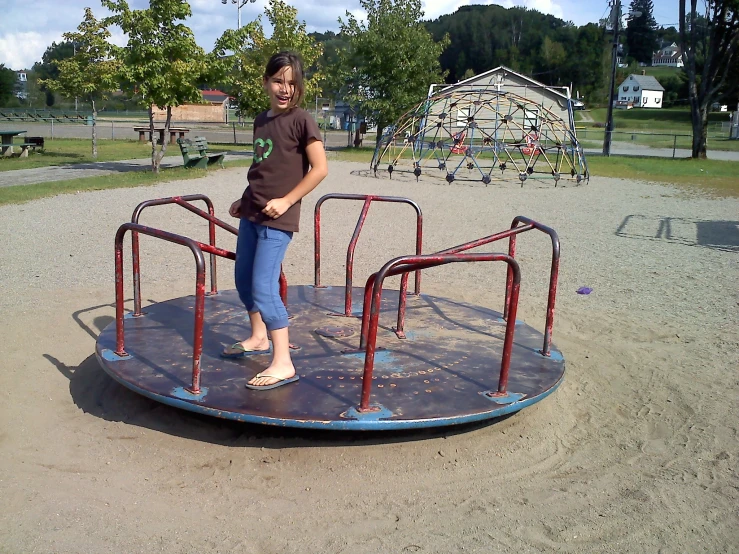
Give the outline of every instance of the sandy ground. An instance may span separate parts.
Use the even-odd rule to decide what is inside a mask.
[[[245,184],[246,168],[220,171],[202,179],[150,187],[69,195],[0,208],[0,354],[3,362],[0,374],[0,552],[161,552],[330,553],[481,552],[735,552],[739,550],[738,347],[739,201],[688,196],[672,187],[613,179],[593,179],[588,186],[550,189],[369,179],[355,174],[365,166],[331,161],[329,178],[303,204],[303,232],[296,236],[284,266],[291,284],[312,282],[312,207],[327,192],[356,192],[408,196],[424,208],[426,253],[506,229],[515,215],[527,215],[557,229],[562,242],[562,266],[553,341],[568,360],[565,382],[551,397],[507,419],[467,428],[386,436],[340,435],[280,430],[237,424],[179,411],[140,397],[112,381],[99,367],[93,355],[97,333],[113,320],[113,234],[143,199],[202,192],[211,196],[221,216]],[[394,256],[412,253],[413,220],[406,206],[374,206],[357,251],[356,283]],[[143,296],[146,303],[193,293],[192,258],[180,248],[147,240],[143,244]],[[503,270],[469,264],[427,271],[424,291],[501,308]],[[547,239],[532,234],[519,242],[523,279],[520,319],[542,331],[549,261]],[[344,253],[361,204],[335,204],[326,204],[324,281],[341,285]],[[183,210],[161,208],[145,213],[142,222],[205,239],[204,226]],[[231,263],[221,264],[220,287],[232,288]],[[234,240],[222,234],[219,243],[232,249]],[[582,285],[594,289],[589,296],[574,293]]]

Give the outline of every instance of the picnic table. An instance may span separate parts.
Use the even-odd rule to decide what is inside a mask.
[[[189,132],[187,128],[169,127],[169,143],[174,144],[179,134],[179,138],[184,138],[185,134]],[[148,134],[148,139],[150,143],[152,140],[152,134],[149,126],[137,126],[132,128],[139,133],[139,141],[145,142],[146,140],[145,136]],[[163,144],[164,140],[164,127],[155,127],[153,130],[159,134],[158,144]]]
[[[0,139],[1,156],[11,156],[13,153],[13,137],[23,134],[27,132],[26,130],[0,130]],[[27,151],[24,150],[24,152],[27,156]]]

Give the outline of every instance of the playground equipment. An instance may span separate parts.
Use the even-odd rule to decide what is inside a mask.
[[[441,176],[450,184],[455,181],[480,181],[486,185],[511,179],[511,170],[522,186],[527,179],[552,179],[556,187],[561,179],[578,185],[590,179],[583,150],[576,137],[572,107],[568,105],[569,120],[564,119],[552,110],[521,94],[488,88],[454,90],[433,95],[408,112],[383,136],[374,153],[370,169],[376,174],[386,170],[392,179],[394,172],[412,174],[418,179],[422,176]]]
[[[551,344],[559,262],[559,241],[555,231],[525,217],[515,217],[510,229],[432,254],[422,254],[423,215],[419,206],[407,198],[350,194],[330,194],[320,198],[315,207],[315,284],[288,286],[283,273],[280,279],[280,291],[291,318],[290,336],[293,359],[300,381],[269,391],[246,390],[244,383],[269,364],[269,354],[233,360],[219,357],[223,346],[248,335],[248,319],[235,291],[217,290],[216,256],[235,259],[235,253],[216,247],[216,226],[235,234],[238,230],[215,217],[212,203],[204,194],[145,201],[135,208],[131,222],[121,225],[115,237],[116,320],[99,334],[95,353],[103,369],[117,381],[139,394],[178,408],[239,421],[280,426],[344,430],[383,430],[445,426],[484,420],[515,412],[543,399],[561,384],[566,364],[560,352]],[[416,216],[415,253],[390,260],[368,278],[363,288],[353,287],[354,251],[372,202],[409,204]],[[146,235],[188,247],[194,256],[196,268],[196,294],[142,307],[138,235]],[[421,294],[421,271],[446,264],[500,262],[508,265],[503,313],[452,299]],[[515,257],[517,235],[533,230],[547,234],[553,246],[544,334],[516,320],[521,274]],[[347,251],[345,287],[327,286],[321,283],[321,207],[328,200],[363,201],[363,206]],[[175,203],[209,221],[208,244],[137,223],[144,208]],[[130,231],[132,239],[133,271],[133,313],[124,314],[123,239]],[[506,238],[509,242],[508,253],[472,253],[467,251]],[[401,275],[399,290],[383,289],[386,277]],[[206,293],[205,252],[210,255],[210,291]],[[408,293],[409,274],[414,273],[414,292]],[[191,204],[203,200],[207,212]]]

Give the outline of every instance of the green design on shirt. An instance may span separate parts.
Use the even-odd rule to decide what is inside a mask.
[[[273,143],[271,139],[266,139],[266,141],[260,138],[255,140],[254,151],[254,160],[257,164],[268,158],[271,153],[273,149]]]

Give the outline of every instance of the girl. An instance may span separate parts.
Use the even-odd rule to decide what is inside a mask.
[[[298,231],[301,199],[315,188],[328,174],[327,162],[319,128],[311,116],[299,107],[304,93],[303,83],[304,72],[300,58],[292,52],[281,52],[271,57],[267,64],[262,83],[269,97],[271,109],[257,116],[254,122],[254,159],[248,173],[249,184],[241,198],[230,205],[229,214],[240,219],[236,251],[235,280],[237,291],[248,312],[251,325],[251,336],[222,351],[222,357],[234,358],[270,351],[269,334],[272,340],[273,356],[270,366],[245,384],[249,389],[270,389],[298,380],[290,355],[287,312],[280,298],[278,281],[282,262],[293,233]]]

